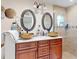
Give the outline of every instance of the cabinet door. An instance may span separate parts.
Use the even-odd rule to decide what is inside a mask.
[[[36,55],[36,50],[30,50],[32,49],[28,50],[17,51],[16,55],[16,59],[37,59],[37,55],[36,57],[37,53]]]
[[[50,52],[50,59],[62,59],[62,45],[60,44],[56,44],[58,45],[51,45]]]
[[[45,56],[45,55],[49,55],[49,46],[45,46],[47,47],[42,47],[38,48],[38,57]]]

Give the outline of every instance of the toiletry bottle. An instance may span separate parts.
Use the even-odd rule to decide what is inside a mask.
[[[47,30],[44,30],[44,35],[47,36],[48,32]]]
[[[16,22],[13,22],[11,26],[11,30],[17,30],[17,26]]]
[[[38,25],[37,36],[40,36],[40,25]]]

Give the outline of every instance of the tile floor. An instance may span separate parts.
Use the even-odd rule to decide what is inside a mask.
[[[68,52],[63,52],[63,54],[62,59],[77,59],[77,57],[73,55]]]

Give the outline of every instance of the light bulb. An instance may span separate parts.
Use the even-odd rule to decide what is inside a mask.
[[[32,6],[35,8],[36,8],[36,5]]]
[[[43,6],[39,6],[39,9],[43,8],[41,7]]]

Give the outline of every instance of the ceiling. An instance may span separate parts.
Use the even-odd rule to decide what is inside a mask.
[[[47,0],[47,3],[50,4],[59,6],[64,7],[68,7],[73,5],[77,3],[77,0]],[[71,1],[72,1],[72,2],[71,3]]]
[[[28,1],[32,1],[33,2],[33,1],[46,2],[46,4],[56,5],[56,6],[60,6],[60,7],[68,7],[74,5],[74,4],[77,4],[77,0],[28,0]],[[24,1],[27,1],[27,0],[24,0]],[[23,0],[22,0],[23,1]],[[71,2],[72,1],[72,2]]]

